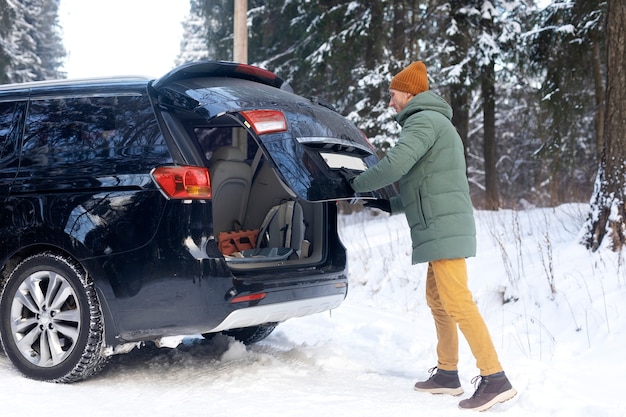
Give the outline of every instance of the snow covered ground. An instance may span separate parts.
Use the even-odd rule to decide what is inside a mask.
[[[176,349],[148,346],[113,358],[104,372],[83,382],[68,385],[43,383],[25,379],[15,370],[4,355],[0,353],[0,406],[2,416],[33,416],[67,414],[83,416],[366,416],[460,416],[474,413],[457,409],[457,402],[475,391],[469,380],[479,373],[467,346],[461,337],[460,375],[465,392],[462,397],[436,396],[413,391],[414,381],[428,377],[428,369],[436,364],[434,326],[424,298],[425,265],[410,266],[410,242],[405,217],[363,213],[340,217],[341,235],[350,252],[350,293],[344,304],[333,312],[287,321],[262,343],[248,347],[223,336],[208,342],[196,336],[185,337]],[[576,243],[588,205],[567,205],[552,209],[536,209],[525,211],[477,212],[479,256],[468,260],[471,288],[490,329],[506,372],[519,394],[509,402],[495,406],[488,413],[512,416],[625,417],[626,405],[622,392],[622,379],[626,373],[626,274],[621,256],[604,249],[592,254]]]

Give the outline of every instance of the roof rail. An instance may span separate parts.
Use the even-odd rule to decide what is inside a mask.
[[[37,81],[32,81],[20,83],[0,84],[0,91],[22,90],[24,89],[40,87],[49,87],[69,85],[102,84],[109,83],[138,82],[146,82],[151,80],[151,77],[139,76],[132,76],[127,76],[92,77],[88,78],[60,79]]]

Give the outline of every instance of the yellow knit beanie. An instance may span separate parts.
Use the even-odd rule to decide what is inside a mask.
[[[416,95],[429,89],[426,67],[422,61],[416,61],[398,73],[392,80],[390,85],[390,89],[406,92]]]

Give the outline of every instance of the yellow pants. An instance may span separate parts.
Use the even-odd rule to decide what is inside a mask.
[[[430,261],[428,268],[426,286],[426,298],[434,319],[438,338],[437,351],[439,369],[453,371],[457,370],[458,362],[458,334],[457,325],[465,337],[474,356],[481,375],[486,376],[503,370],[497,356],[490,334],[468,287],[468,279],[465,259]]]

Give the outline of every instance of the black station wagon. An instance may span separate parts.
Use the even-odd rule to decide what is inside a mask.
[[[200,334],[206,337],[223,332],[249,344],[265,338],[281,321],[337,308],[347,295],[346,252],[337,234],[337,200],[355,198],[339,169],[363,170],[378,161],[373,148],[353,124],[327,106],[294,94],[286,83],[269,71],[237,63],[205,61],[178,67],[160,79],[122,78],[47,81],[0,86],[0,338],[6,355],[25,376],[45,381],[70,382],[85,378],[100,370],[111,355],[125,352],[138,344],[163,337]],[[225,252],[220,242],[248,230],[246,247]],[[389,198],[395,191],[391,188],[356,197],[365,198]]]

